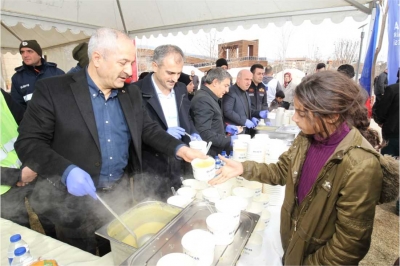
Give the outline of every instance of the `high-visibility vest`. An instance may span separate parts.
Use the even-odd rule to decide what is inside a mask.
[[[17,130],[18,126],[13,116],[10,111],[2,93],[0,93],[0,98],[1,120],[1,134],[0,145],[0,166],[3,167],[19,169],[21,165],[21,163],[14,148],[14,144],[18,136],[18,132]],[[0,195],[8,191],[11,187],[2,185],[0,188]],[[7,178],[6,176],[1,178]]]

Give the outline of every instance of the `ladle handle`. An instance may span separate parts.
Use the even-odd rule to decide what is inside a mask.
[[[102,199],[101,198],[97,192],[96,195],[98,199],[106,208],[125,228],[134,238],[137,245],[139,245],[138,240],[136,235],[122,220],[109,206],[106,202]]]

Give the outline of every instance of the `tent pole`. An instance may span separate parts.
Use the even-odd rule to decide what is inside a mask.
[[[384,35],[386,22],[388,10],[388,5],[387,1],[383,0],[380,1],[383,7],[382,10],[382,17],[380,33],[377,46],[375,51],[372,68],[371,71],[371,87],[370,95],[372,95],[373,89],[373,81],[376,74],[375,73],[375,69],[377,58],[382,46],[383,36]]]
[[[121,7],[120,2],[119,0],[116,0],[120,15],[124,30],[125,33],[128,34],[127,28],[126,27],[125,22],[122,11]]]

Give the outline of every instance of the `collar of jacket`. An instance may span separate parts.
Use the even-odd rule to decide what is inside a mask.
[[[219,98],[213,93],[215,92],[210,91],[212,90],[207,87],[208,86],[202,85],[201,90],[202,90],[207,93],[218,103]]]
[[[45,68],[52,67],[57,67],[57,64],[52,62],[49,62],[45,61],[42,57],[41,60],[43,67],[41,72],[43,72],[47,69]],[[16,72],[20,72],[24,70],[29,70],[27,65],[23,62],[22,61],[22,65],[16,68],[15,69]]]

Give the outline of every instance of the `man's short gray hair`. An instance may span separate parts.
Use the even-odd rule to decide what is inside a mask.
[[[89,62],[91,59],[92,55],[95,50],[99,51],[103,57],[106,57],[107,51],[111,51],[116,49],[117,45],[117,39],[122,38],[130,39],[130,37],[124,33],[120,31],[114,29],[108,28],[100,28],[96,30],[96,31],[91,37],[89,41],[88,48],[88,52]]]
[[[221,82],[228,78],[231,79],[231,76],[228,71],[227,71],[220,67],[218,67],[209,70],[206,76],[205,81],[206,84],[213,84],[211,83],[216,79],[220,82]]]
[[[164,58],[170,54],[177,54],[181,56],[175,58],[177,64],[184,61],[184,55],[183,51],[179,47],[175,45],[167,44],[168,45],[163,45],[156,47],[155,51],[154,49],[153,61],[159,66],[161,66],[163,62]]]

